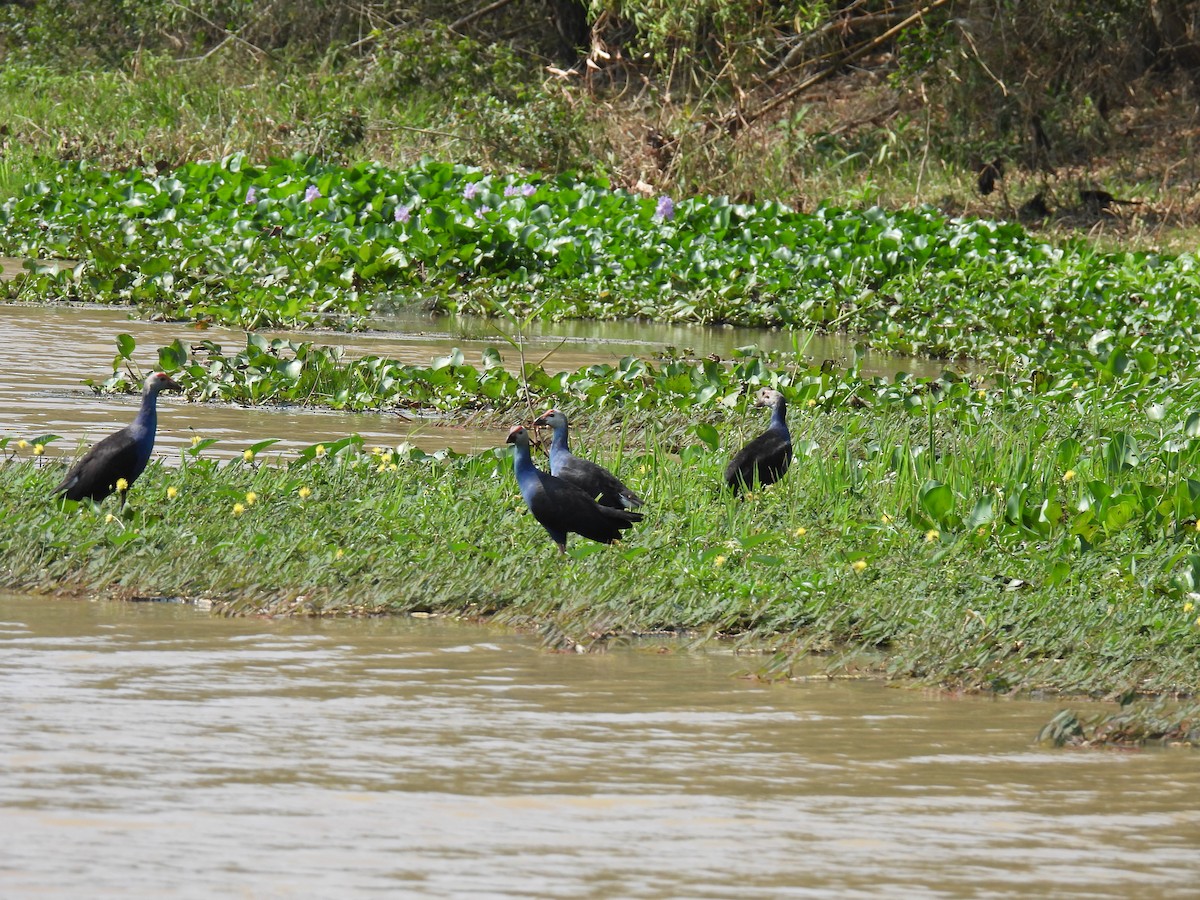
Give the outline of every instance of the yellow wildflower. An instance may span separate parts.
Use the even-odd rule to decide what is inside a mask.
[[[977,396],[981,399],[985,398],[986,396],[986,391],[983,389],[979,389],[977,393]]]
[[[28,447],[28,441],[24,439],[17,440],[16,446],[20,449],[24,449]]]
[[[802,537],[807,533],[807,529],[804,527],[797,527],[793,533],[795,537]]]
[[[938,529],[929,529],[925,534],[925,538],[926,542],[932,543],[938,540],[940,536]]]
[[[244,514],[246,507],[240,502],[233,504],[232,513],[235,517]]]
[[[310,496],[312,492],[310,488],[306,486],[302,486],[298,491],[298,494],[301,499],[306,499]]]
[[[108,523],[115,522],[116,516],[111,513],[108,513],[105,518],[105,522]]]
[[[1183,605],[1183,612],[1186,614],[1191,613],[1195,608],[1193,603],[1189,601]]]
[[[168,499],[173,499],[177,496],[178,492],[177,488],[174,486],[169,486],[166,493]]]
[[[116,492],[124,492],[128,490],[129,484],[125,478],[122,477],[117,479],[115,486]]]
[[[719,567],[723,566],[727,559],[726,555],[717,555],[713,560],[714,567]]]
[[[807,402],[807,406],[811,408],[816,406],[817,402],[815,398],[810,398]]]
[[[881,517],[881,522],[886,525],[893,523],[893,518],[887,514],[883,514]]]
[[[335,559],[342,559],[344,556],[344,549],[338,548],[335,553]]]
[[[245,502],[247,507],[252,506],[255,504],[258,498],[256,493],[250,490],[245,496]]]
[[[324,444],[318,444],[315,448],[314,452],[316,457],[319,458],[323,457],[326,453]]]
[[[33,453],[38,456],[43,455],[45,449],[43,443],[36,443],[33,448]]]
[[[1075,478],[1075,471],[1072,469],[1065,472],[1062,477],[1062,481],[1065,483],[1069,483],[1071,481]]]
[[[244,450],[243,455],[243,461],[249,462],[253,461],[254,457],[254,451],[248,448]]]
[[[860,573],[865,570],[867,566],[867,561],[860,559],[855,561],[852,565],[853,571]]]
[[[397,464],[393,463],[388,468],[389,471],[393,472],[398,471],[398,467]]]
[[[191,446],[194,447],[200,443],[201,439],[199,435],[193,434],[191,438]]]

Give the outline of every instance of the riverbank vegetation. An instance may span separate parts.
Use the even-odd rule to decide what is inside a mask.
[[[109,6],[89,19],[91,3],[0,7],[0,255],[77,260],[63,272],[31,266],[4,299],[127,304],[135,314],[240,325],[251,331],[244,346],[223,348],[199,336],[158,349],[161,367],[186,386],[190,400],[404,411],[506,425],[557,404],[569,412],[577,445],[615,465],[648,503],[646,519],[616,548],[575,541],[565,561],[524,511],[506,453],[429,455],[409,448],[369,449],[354,437],[271,460],[268,435],[231,464],[207,458],[204,438],[171,466],[151,465],[124,506],[48,504],[60,467],[43,452],[52,434],[0,437],[0,582],[25,587],[209,598],[230,613],[357,614],[422,610],[496,617],[539,627],[560,646],[598,648],[622,635],[684,630],[771,648],[761,673],[779,676],[825,653],[830,666],[977,690],[1191,698],[1200,682],[1200,367],[1195,256],[1152,247],[1189,222],[1195,179],[1188,149],[1165,152],[1137,124],[1168,119],[1182,106],[1137,107],[1108,89],[1119,69],[1132,97],[1140,91],[1187,99],[1185,45],[1110,58],[1111,72],[1061,50],[1070,40],[1115,41],[1141,4],[1111,4],[1086,24],[1048,4],[1000,5],[978,22],[951,15],[956,4],[929,2],[919,28],[894,4],[814,4],[784,24],[758,8],[732,3],[650,5],[643,14],[593,3],[589,50],[521,32],[511,40],[484,40],[500,20],[449,22],[435,3],[401,11],[367,3],[338,17],[330,6],[308,20],[277,3],[269,22],[258,3],[185,9],[176,3]],[[797,353],[740,349],[731,361],[668,354],[565,373],[523,363],[511,374],[501,355],[520,358],[523,328],[533,318],[649,318],[776,327],[797,331]],[[423,367],[267,337],[258,328],[369,328],[372,316],[414,302],[442,311],[494,316],[502,334],[478,361],[455,351]],[[739,503],[717,490],[724,461],[763,422],[746,399],[762,384],[782,389],[789,401],[798,461],[782,482]],[[808,361],[802,337],[811,331],[849,331],[865,346],[948,359],[942,378],[864,378],[853,361]],[[1058,54],[1054,96],[1040,94],[1038,78],[1018,79],[1002,49],[1026,33],[1037,48],[1025,76]],[[132,339],[119,335],[112,374],[80,372],[101,391],[136,390]],[[1195,710],[1146,706],[1146,732],[1188,740]],[[822,40],[861,31],[872,65],[851,70],[846,49],[818,52]],[[831,102],[807,106],[801,72],[824,73]],[[831,119],[839,96],[867,116],[845,128]],[[1125,130],[1129,155],[1087,169]],[[1060,720],[1049,738],[1074,741],[1087,731],[1078,721]],[[1031,7],[1045,12],[1040,31],[1016,31]],[[784,67],[772,79],[745,81],[755,64]],[[533,5],[504,5],[504,21],[518,23]],[[1127,709],[1120,726],[1094,734],[1136,734]],[[869,43],[905,22],[899,42]],[[1078,236],[1080,226],[1108,235],[1102,244]],[[1148,201],[1118,205],[1108,190]]]

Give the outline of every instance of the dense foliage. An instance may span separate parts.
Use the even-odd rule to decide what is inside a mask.
[[[10,289],[13,295],[132,304],[156,314],[230,322],[249,327],[326,323],[348,328],[391,306],[419,302],[446,309],[499,315],[608,318],[642,316],[688,321],[847,329],[881,349],[988,360],[1063,365],[1078,357],[1176,370],[1197,337],[1199,277],[1194,257],[1101,251],[1080,242],[1052,246],[1015,224],[949,218],[930,209],[895,211],[831,207],[803,213],[775,203],[739,204],[722,197],[644,197],[610,187],[604,180],[488,173],[474,168],[429,162],[400,172],[370,163],[347,168],[300,159],[255,166],[236,155],[220,163],[195,163],[171,172],[135,169],[115,174],[76,164],[0,205],[0,253],[80,259],[73,272],[37,275]]]

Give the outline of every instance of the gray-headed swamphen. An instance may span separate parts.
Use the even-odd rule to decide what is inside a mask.
[[[769,426],[764,432],[745,445],[730,461],[725,471],[725,483],[736,494],[743,490],[753,488],[756,483],[762,486],[770,485],[782,478],[789,468],[793,453],[791,437],[786,422],[786,402],[782,393],[776,390],[764,388],[755,397],[755,407],[771,407],[772,414]]]
[[[574,532],[593,541],[608,544],[621,537],[621,532],[643,518],[642,513],[600,505],[584,491],[575,485],[537,469],[532,460],[529,433],[523,426],[517,425],[510,430],[506,442],[514,445],[514,468],[521,493],[530,511],[558,546],[560,552],[565,552],[568,533]]]
[[[123,478],[128,489],[148,465],[155,439],[157,419],[157,395],[164,390],[183,391],[182,387],[162,371],[149,375],[145,380],[140,409],[132,423],[98,442],[74,465],[54,493],[76,502],[86,497],[98,501],[115,492],[119,480]]]
[[[575,484],[602,505],[618,509],[636,509],[644,504],[644,500],[627,487],[614,475],[603,467],[586,459],[579,458],[570,452],[568,441],[568,419],[564,413],[554,408],[542,414],[533,423],[535,427],[550,426],[553,430],[549,455],[550,471],[553,476]]]

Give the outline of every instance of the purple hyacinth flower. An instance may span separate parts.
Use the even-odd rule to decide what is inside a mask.
[[[478,183],[473,182],[466,185],[463,192],[463,198],[467,200],[473,199],[479,191],[480,187]]]
[[[656,209],[655,216],[664,221],[671,221],[675,213],[675,207],[673,201],[669,196],[664,195],[659,198]]]
[[[476,211],[481,215],[492,211],[491,207],[485,204],[481,204]]]
[[[520,189],[518,186],[510,184],[505,187],[503,193],[504,197],[511,197],[516,196],[520,193]]]
[[[255,186],[250,186],[246,194],[245,203],[248,204],[254,204],[257,202]]]
[[[309,185],[305,193],[305,202],[311,203],[322,196],[316,185]]]
[[[521,194],[527,197],[532,196],[537,190],[536,186],[532,184],[526,184],[521,187]]]
[[[396,208],[394,214],[395,221],[401,223],[408,223],[411,218],[411,211],[409,207],[405,205],[401,205]]]

